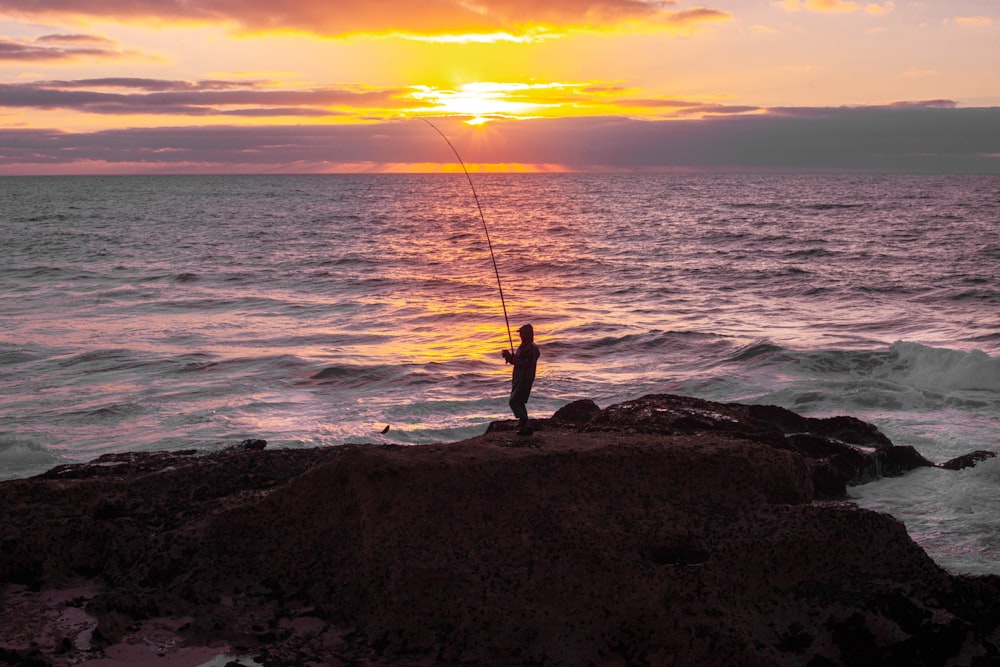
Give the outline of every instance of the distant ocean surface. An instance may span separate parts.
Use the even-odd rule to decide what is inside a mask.
[[[249,438],[264,438],[274,447],[308,447],[349,442],[420,444],[481,435],[491,420],[508,419],[509,370],[499,355],[508,338],[493,268],[475,201],[463,174],[437,175],[32,177],[0,178],[0,479],[33,475],[59,463],[86,461],[108,452],[192,448],[211,452]],[[912,445],[935,463],[978,449],[1000,450],[1000,178],[993,176],[773,175],[474,175],[496,254],[515,342],[517,326],[531,321],[543,353],[529,412],[543,418],[571,400],[590,397],[602,407],[650,393],[679,393],[713,400],[776,404],[809,416],[852,415],[874,423],[898,445]],[[956,572],[1000,572],[1000,459],[958,472],[929,469],[851,489],[856,503],[896,515],[938,563]]]

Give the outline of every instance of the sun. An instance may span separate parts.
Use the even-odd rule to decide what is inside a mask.
[[[428,86],[415,86],[411,96],[434,105],[428,110],[436,114],[471,116],[472,118],[466,122],[472,125],[481,125],[496,117],[513,118],[525,118],[535,116],[549,105],[532,101],[528,98],[533,88],[532,84],[510,83],[477,82],[464,84],[453,90],[440,89]]]

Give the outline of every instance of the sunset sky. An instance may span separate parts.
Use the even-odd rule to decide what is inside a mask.
[[[449,136],[474,170],[609,171],[699,169],[850,169],[1000,173],[1000,1],[990,0],[681,0],[39,0],[0,0],[0,174],[402,172],[453,168],[451,151],[419,117],[429,118]]]

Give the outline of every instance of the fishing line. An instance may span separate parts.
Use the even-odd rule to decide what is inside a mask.
[[[421,117],[421,119],[437,132],[445,141],[454,153],[466,176],[471,189],[481,218],[495,273],[504,314],[511,351],[514,349],[506,306],[499,273],[492,244],[488,230],[485,218],[478,195],[470,174],[464,162],[456,148],[444,133],[428,119]]]

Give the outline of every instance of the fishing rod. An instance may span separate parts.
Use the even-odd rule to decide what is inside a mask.
[[[425,122],[441,136],[454,153],[466,176],[474,197],[479,213],[488,245],[496,277],[505,319],[510,347],[512,354],[514,349],[510,328],[509,321],[499,273],[492,244],[484,215],[477,192],[470,174],[464,162],[456,148],[444,133],[427,118],[420,117]]]

